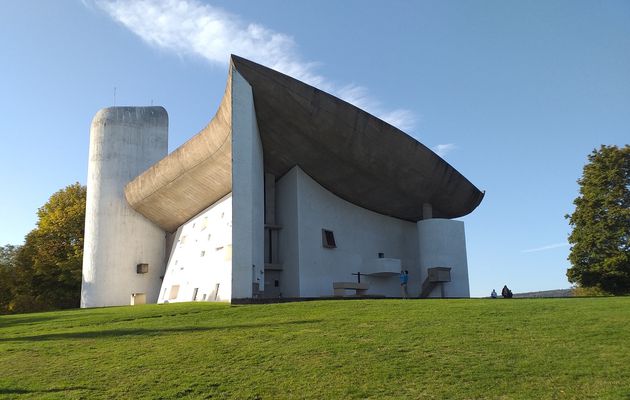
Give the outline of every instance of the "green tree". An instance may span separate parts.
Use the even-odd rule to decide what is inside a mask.
[[[602,145],[599,150],[594,150],[588,157],[589,162],[585,165],[582,177],[578,181],[580,188],[580,195],[574,200],[575,211],[567,217],[573,230],[569,237],[569,242],[572,246],[568,259],[573,266],[566,271],[569,281],[581,287],[589,287],[599,289],[612,294],[623,294],[630,293],[630,144],[622,148]]]
[[[15,290],[15,273],[16,269],[15,267],[17,254],[19,250],[19,246],[7,245],[3,246],[0,246],[0,314],[7,313],[9,308],[9,304],[13,298]]]
[[[78,307],[80,302],[81,277],[85,212],[86,188],[77,182],[53,194],[45,205],[37,211],[38,221],[35,229],[26,236],[24,245],[19,249],[15,257],[15,289],[8,311],[19,312]]]

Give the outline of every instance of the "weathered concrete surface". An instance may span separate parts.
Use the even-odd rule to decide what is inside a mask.
[[[483,193],[450,165],[425,146],[393,126],[342,100],[281,73],[236,56],[232,56],[230,72],[224,97],[215,117],[204,130],[127,185],[124,193],[132,207],[170,233],[198,213],[232,191],[232,69],[237,70],[252,87],[257,121],[264,153],[264,170],[279,178],[297,165],[325,188],[345,200],[378,213],[414,222],[423,218],[423,204],[432,204],[432,218],[457,218],[472,212],[483,200]]]
[[[215,117],[202,131],[129,183],[125,188],[126,198],[132,207],[168,232],[173,232],[185,222],[232,191],[232,129],[231,74],[230,74],[224,96]]]
[[[113,107],[99,110],[91,123],[87,187],[87,197],[81,297],[81,307],[97,307],[129,304],[132,293],[144,293],[146,302],[155,303],[164,271],[164,258],[165,236],[164,231],[132,209],[125,199],[123,188],[125,184],[165,156],[168,150],[168,115],[163,107]],[[138,274],[136,268],[141,262],[149,265],[148,273]],[[136,301],[143,296],[137,294]]]

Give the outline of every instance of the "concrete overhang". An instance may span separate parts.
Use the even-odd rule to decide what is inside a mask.
[[[231,192],[232,188],[232,134],[231,127],[232,115],[231,92],[231,75],[230,73],[223,99],[215,116],[206,127],[177,149],[127,184],[125,188],[125,196],[131,207],[168,232],[172,232],[199,212]]]
[[[231,82],[233,69],[238,71],[252,87],[257,121],[263,146],[265,171],[280,177],[297,165],[326,189],[349,202],[378,213],[410,221],[421,220],[424,202],[431,204],[434,218],[457,218],[472,212],[481,202],[484,194],[454,168],[424,145],[395,127],[340,99],[288,76],[245,59],[233,55],[225,94],[217,113],[208,126],[186,143],[128,184],[124,191],[131,206],[167,231],[172,231],[192,217],[231,191]]]

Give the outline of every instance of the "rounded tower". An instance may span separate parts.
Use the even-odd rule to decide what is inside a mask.
[[[428,209],[425,213],[428,218],[417,222],[419,257],[421,280],[425,280],[429,274],[429,269],[437,267],[450,268],[450,281],[441,283],[444,297],[470,297],[466,245],[464,222],[455,220],[430,218],[431,213]],[[438,296],[438,290],[433,292],[433,296]]]
[[[99,110],[91,123],[87,187],[87,195],[81,299],[81,307],[94,307],[130,304],[130,301],[156,303],[164,271],[165,255],[165,232],[129,206],[124,193],[125,185],[165,156],[168,151],[168,116],[164,107],[113,107]]]

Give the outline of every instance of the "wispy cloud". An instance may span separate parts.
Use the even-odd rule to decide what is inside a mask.
[[[564,242],[562,243],[557,243],[544,246],[530,249],[523,250],[520,252],[525,253],[530,253],[544,251],[553,249],[558,248],[565,247],[569,246],[569,243]]]
[[[377,100],[370,96],[366,88],[359,85],[338,85],[315,71],[318,63],[304,61],[298,51],[298,47],[293,38],[283,33],[276,32],[262,25],[243,21],[241,18],[222,9],[194,0],[94,0],[96,5],[151,46],[169,51],[182,56],[199,56],[213,64],[226,65],[230,54],[237,54],[287,74],[335,95],[355,105],[368,111],[403,130],[411,130],[415,122],[414,113],[404,109],[388,110]]]
[[[448,153],[457,148],[456,144],[451,143],[447,143],[449,144],[439,144],[431,148],[432,152],[433,151],[441,157],[445,157]]]

